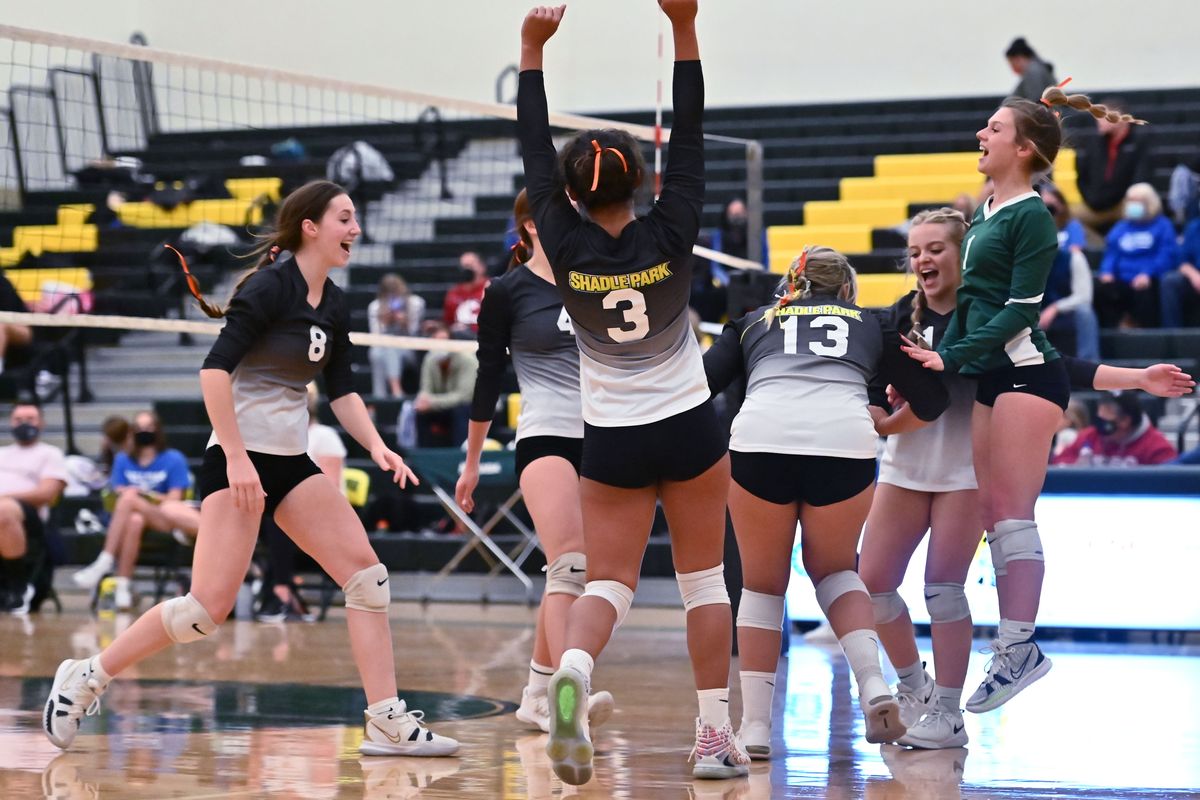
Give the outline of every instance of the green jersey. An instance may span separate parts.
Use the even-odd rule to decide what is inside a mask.
[[[977,210],[962,246],[961,268],[962,276],[957,295],[957,308],[938,349],[947,371],[972,375],[1008,367],[1041,364],[1060,357],[1037,326],[1045,287],[1058,249],[1056,224],[1036,192],[1028,192],[991,208],[988,200]]]

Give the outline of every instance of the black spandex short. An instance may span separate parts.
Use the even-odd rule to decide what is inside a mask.
[[[977,402],[992,408],[1000,394],[1009,392],[1031,394],[1050,401],[1065,410],[1070,400],[1070,382],[1063,359],[1059,358],[1043,364],[1003,368],[978,375]]]
[[[858,459],[824,456],[731,451],[732,478],[744,489],[760,499],[777,504],[801,503],[816,507],[834,504],[855,497],[876,480],[876,459]]]
[[[585,423],[581,476],[591,480],[621,488],[643,488],[664,481],[685,481],[697,477],[715,464],[727,450],[727,437],[710,400],[694,408],[659,421],[641,425],[618,427],[600,427]]]
[[[247,451],[250,459],[255,468],[266,495],[264,513],[272,517],[279,504],[289,492],[309,477],[323,473],[307,454],[283,456]],[[229,488],[226,457],[222,448],[217,444],[206,450],[201,464],[196,474],[196,490],[202,499],[218,491]]]
[[[519,480],[525,468],[537,459],[550,456],[560,457],[568,461],[578,474],[580,470],[583,442],[582,438],[577,438],[554,436],[530,436],[518,440],[515,449],[515,469]]]

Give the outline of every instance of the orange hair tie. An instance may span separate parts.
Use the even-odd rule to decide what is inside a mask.
[[[168,244],[164,244],[165,248],[171,250],[178,258],[183,271],[188,288],[190,292],[197,301],[204,303],[204,299],[200,291],[198,281],[190,271],[184,255],[174,247]]]
[[[595,138],[590,141],[594,151],[594,166],[593,181],[589,191],[595,191],[599,184],[602,156],[604,152],[610,151],[617,155],[622,164],[623,171],[627,173],[628,169],[627,161],[619,149],[612,147],[604,147],[603,149]]]
[[[280,248],[277,244],[269,249],[270,261],[273,263],[280,251]]]

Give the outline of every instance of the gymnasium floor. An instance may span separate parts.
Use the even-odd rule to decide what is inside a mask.
[[[598,666],[595,685],[614,691],[618,711],[597,734],[597,777],[585,788],[564,787],[552,774],[543,749],[545,737],[525,731],[510,714],[525,677],[533,613],[522,606],[396,605],[392,612],[402,695],[463,744],[460,759],[360,759],[362,697],[348,652],[344,623],[336,611],[325,624],[266,625],[230,622],[215,641],[167,650],[117,681],[104,698],[102,715],[88,718],[73,750],[63,755],[43,738],[38,721],[50,677],[61,658],[92,653],[129,619],[95,619],[69,597],[67,612],[25,618],[0,616],[0,798],[155,798],[290,798],[388,800],[403,798],[545,798],[561,796],[724,800],[804,797],[942,800],[948,798],[1200,798],[1200,648],[1175,646],[1114,647],[1050,643],[1054,672],[1007,707],[984,717],[967,715],[970,747],[951,751],[914,752],[865,744],[849,675],[838,649],[795,642],[786,663],[787,699],[777,694],[780,755],[768,764],[756,762],[747,780],[693,783],[685,759],[691,744],[695,700],[679,610],[635,610]],[[972,663],[972,676],[982,673],[985,656]]]

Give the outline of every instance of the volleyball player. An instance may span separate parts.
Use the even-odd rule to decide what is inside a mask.
[[[240,282],[227,309],[211,306],[191,284],[204,312],[227,320],[200,372],[201,388],[214,433],[196,478],[203,499],[189,594],[154,606],[95,657],[64,661],[58,669],[42,716],[45,732],[56,746],[66,749],[77,735],[82,717],[99,711],[99,699],[114,676],[171,644],[205,640],[231,612],[253,551],[262,514],[267,512],[344,589],[352,654],[366,692],[362,754],[444,756],[456,752],[458,742],[430,731],[422,724],[423,712],[410,710],[398,699],[388,615],[390,592],[387,568],[378,561],[358,518],[338,487],[328,480],[305,453],[308,422],[305,385],[321,372],[339,422],[401,486],[415,477],[400,457],[384,445],[351,381],[347,305],[342,293],[327,276],[332,269],[347,266],[354,241],[361,233],[352,203],[341,186],[316,180],[290,194],[279,209],[275,230],[262,246],[257,266]],[[293,254],[277,263],[274,257],[283,249]]]
[[[508,358],[510,353],[521,393],[521,409],[516,432],[516,469],[523,497],[547,560],[547,580],[537,621],[534,654],[516,718],[545,732],[549,730],[547,684],[561,657],[567,613],[573,601],[584,592],[586,568],[579,494],[579,471],[583,436],[579,376],[579,353],[570,319],[566,313],[531,216],[527,192],[522,189],[514,204],[517,237],[508,273],[489,282],[478,317],[478,368],[470,414],[465,465],[456,486],[456,502],[469,513],[474,509],[473,493],[478,484],[481,453],[491,424]],[[589,696],[589,722],[594,727],[609,718],[613,697],[606,691]]]
[[[884,330],[875,316],[856,307],[856,274],[845,256],[827,247],[808,247],[793,263],[779,288],[779,300],[729,324],[703,358],[711,390],[716,394],[742,375],[747,381],[745,400],[732,423],[730,444],[732,471],[729,506],[743,566],[743,589],[737,622],[744,713],[739,736],[753,758],[769,758],[772,695],[797,521],[801,527],[803,564],[856,678],[868,742],[892,742],[904,733],[896,700],[883,678],[870,598],[856,571],[857,542],[873,496],[877,434],[868,401],[867,384],[875,373],[902,390],[919,420],[933,420],[948,406],[943,383],[904,357],[896,330]]]
[[[985,712],[998,707],[1047,673],[1052,665],[1033,638],[1044,573],[1044,556],[1033,509],[1045,476],[1051,444],[1070,396],[1066,365],[1037,326],[1044,288],[1058,247],[1055,223],[1033,188],[1034,176],[1048,172],[1057,156],[1063,134],[1052,104],[1094,107],[1082,94],[1069,96],[1051,86],[1041,104],[1018,98],[1006,99],[977,134],[981,153],[978,170],[993,180],[993,193],[977,210],[962,250],[962,277],[953,318],[936,350],[906,344],[908,354],[930,369],[978,377],[971,424],[973,459],[979,490],[979,505],[996,575],[1001,620],[986,678],[965,704],[968,711]],[[1095,113],[1110,113],[1102,107],[1095,107]]]
[[[593,749],[584,710],[594,662],[630,608],[658,499],[662,501],[672,541],[674,563],[687,617],[688,642],[699,699],[693,774],[701,778],[726,778],[747,773],[749,759],[738,743],[728,717],[728,680],[732,626],[722,562],[728,471],[727,447],[709,397],[700,351],[688,319],[693,246],[698,233],[704,193],[703,80],[695,28],[696,0],[659,0],[671,23],[675,48],[674,125],[661,195],[646,217],[635,218],[633,196],[645,173],[638,143],[621,130],[593,130],[578,134],[556,155],[551,137],[542,72],[543,46],[557,29],[566,6],[533,8],[524,19],[518,97],[518,128],[533,219],[576,334],[580,352],[584,436],[581,469],[581,495],[588,578],[583,595],[571,605],[560,667],[549,683],[551,721],[548,751],[557,775],[576,786],[591,778]],[[586,209],[587,221],[573,207],[556,176],[561,165],[568,193]]]

